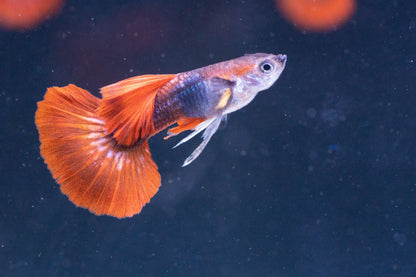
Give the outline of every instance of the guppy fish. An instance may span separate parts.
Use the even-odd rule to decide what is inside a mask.
[[[152,159],[148,144],[148,138],[177,122],[177,126],[168,129],[168,138],[187,130],[194,130],[176,145],[178,146],[203,131],[202,142],[185,161],[183,166],[188,165],[198,157],[218,128],[223,117],[245,106],[252,101],[258,92],[269,88],[279,77],[285,67],[286,55],[278,55],[257,53],[244,56],[183,73],[162,75],[145,75],[134,77],[101,88],[102,99],[97,98],[85,90],[71,84],[64,87],[52,87],[47,90],[43,101],[38,102],[35,120],[40,136],[41,154],[53,176],[60,185],[60,189],[75,205],[86,208],[96,215],[109,215],[119,218],[130,217],[139,213],[144,205],[148,203],[158,190],[162,182],[156,165]]]

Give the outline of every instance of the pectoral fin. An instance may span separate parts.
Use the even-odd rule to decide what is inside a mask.
[[[224,108],[227,104],[232,94],[231,89],[226,89],[221,96],[215,109],[220,110]]]
[[[218,77],[214,77],[208,80],[208,88],[212,93],[212,94],[216,96],[214,110],[221,110],[225,108],[231,98],[233,89],[235,85],[235,82]]]

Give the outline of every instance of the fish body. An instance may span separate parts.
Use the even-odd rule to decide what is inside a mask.
[[[167,93],[171,98],[179,97],[178,102],[184,105],[185,111],[185,116],[192,117],[209,117],[218,114],[219,108],[215,109],[224,92],[228,89],[232,90],[227,107],[221,110],[221,114],[228,114],[245,106],[255,97],[258,92],[267,89],[277,80],[284,68],[286,60],[286,55],[256,54],[252,54],[236,59],[215,64],[209,66],[179,74],[166,85],[162,90],[170,92]],[[270,65],[269,73],[262,72],[261,66]]]
[[[86,91],[73,85],[49,88],[43,101],[39,102],[35,118],[41,141],[41,153],[53,176],[60,185],[61,190],[76,205],[87,208],[97,215],[105,214],[119,218],[129,217],[140,212],[142,208],[158,190],[161,180],[156,165],[152,160],[147,141],[150,137],[175,123],[178,125],[169,129],[167,138],[188,130],[194,131],[179,142],[177,146],[185,142],[203,131],[203,141],[185,161],[183,166],[188,165],[198,157],[218,128],[221,121],[226,115],[243,107],[252,101],[259,91],[269,88],[279,77],[285,66],[286,55],[252,54],[183,73],[160,75],[144,75],[130,78],[105,87],[101,89],[102,99],[96,98]]]

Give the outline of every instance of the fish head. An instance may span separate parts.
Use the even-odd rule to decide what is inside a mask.
[[[243,57],[246,58],[248,62],[252,64],[252,68],[244,74],[240,76],[244,86],[252,92],[256,93],[260,91],[265,90],[271,87],[276,81],[280,76],[285,67],[287,56],[283,54],[273,55],[275,54],[268,54],[259,53],[246,55]]]
[[[272,54],[256,53],[258,54],[249,54],[240,58],[240,64],[244,64],[245,70],[236,76],[236,78],[231,78],[236,84],[233,90],[232,98],[226,112],[229,113],[242,108],[252,101],[259,91],[265,90],[269,88],[274,84],[281,74],[285,67],[287,56],[283,54],[276,55]]]

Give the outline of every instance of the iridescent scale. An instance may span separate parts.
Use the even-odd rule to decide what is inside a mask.
[[[165,128],[173,123],[183,116],[188,117],[204,117],[204,108],[207,102],[206,86],[204,78],[201,75],[191,71],[191,72],[180,73],[173,79],[160,89],[156,96],[154,106],[154,125],[156,130],[160,130]]]

